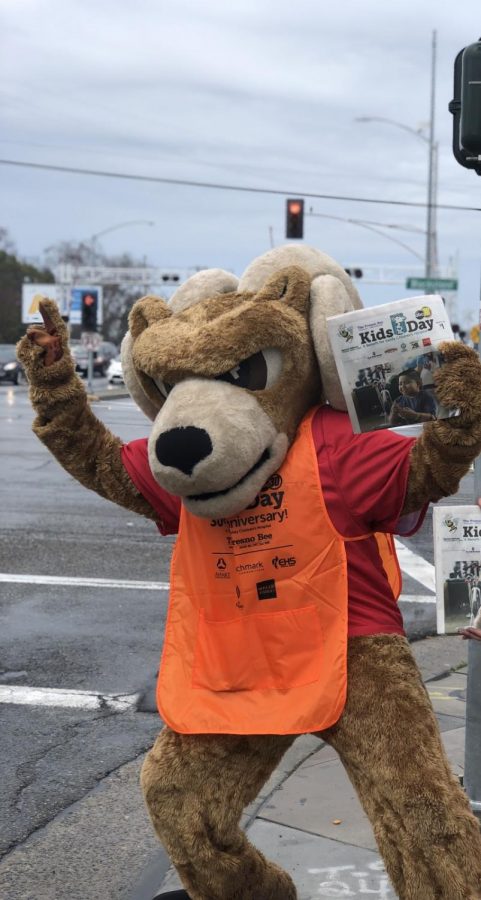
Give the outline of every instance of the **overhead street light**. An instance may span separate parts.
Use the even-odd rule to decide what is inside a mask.
[[[92,257],[92,262],[95,262],[95,258],[97,254],[96,244],[99,237],[101,237],[109,233],[122,228],[138,225],[154,226],[156,222],[148,220],[131,220],[123,222],[108,227],[94,234],[88,239],[87,244],[90,248],[90,252]]]
[[[425,266],[425,277],[430,278],[436,275],[437,265],[437,247],[436,214],[438,178],[438,144],[434,139],[435,85],[436,39],[436,30],[432,37],[431,93],[430,104],[429,137],[424,134],[422,128],[416,129],[401,122],[380,116],[366,116],[356,117],[355,121],[362,122],[384,122],[399,128],[410,133],[424,142],[428,145],[427,209]]]

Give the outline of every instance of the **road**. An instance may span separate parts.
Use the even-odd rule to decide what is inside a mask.
[[[135,760],[150,747],[161,723],[148,700],[139,711],[137,698],[154,684],[165,622],[172,539],[160,537],[154,525],[114,506],[78,485],[60,467],[31,432],[32,413],[25,388],[1,387],[0,398],[2,484],[1,497],[0,591],[0,753],[3,789],[0,812],[0,853],[8,862],[9,854],[104,782],[108,775]],[[431,632],[434,625],[434,602],[428,583],[433,560],[431,518],[428,514],[425,525],[408,546],[429,563],[418,580],[405,576],[403,612],[413,628]],[[94,403],[94,410],[101,420],[125,441],[148,434],[149,423],[129,398]],[[143,857],[128,860],[128,849],[120,878],[125,887],[125,897],[142,875]],[[466,477],[456,502],[472,502],[472,476]],[[89,841],[88,825],[83,824],[79,848]],[[12,892],[11,899],[26,898],[28,894]],[[96,379],[95,389],[106,385]],[[425,599],[413,603],[415,595]],[[61,690],[61,698],[51,692]]]

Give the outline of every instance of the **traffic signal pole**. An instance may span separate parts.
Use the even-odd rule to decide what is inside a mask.
[[[454,98],[449,105],[449,110],[453,115],[453,152],[457,162],[481,175],[481,37],[479,41],[470,45],[459,52],[454,62]],[[481,823],[481,640],[468,639],[468,658],[464,777],[464,786],[473,812]],[[481,497],[481,457],[477,457],[474,467],[474,501],[476,505]],[[478,352],[481,357],[481,340],[478,340]],[[480,324],[481,322],[481,297],[480,299]]]

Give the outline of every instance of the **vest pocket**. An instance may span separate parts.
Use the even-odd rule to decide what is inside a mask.
[[[320,677],[322,661],[322,630],[317,609],[313,604],[299,609],[266,613],[255,613],[224,621],[207,621],[204,610],[200,610],[193,667],[192,686],[213,691],[232,691],[272,689],[283,690],[315,682]]]

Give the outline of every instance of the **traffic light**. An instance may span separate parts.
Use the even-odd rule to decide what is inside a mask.
[[[363,270],[359,268],[345,268],[345,272],[352,278],[362,278],[363,276]]]
[[[291,239],[303,239],[304,204],[304,199],[287,199],[286,204],[286,238]]]
[[[453,152],[457,161],[465,167],[472,168],[481,176],[481,37],[478,42],[471,44],[459,52],[454,62],[454,98],[449,104],[449,110],[453,115]]]
[[[97,328],[98,306],[98,291],[94,290],[89,291],[83,291],[81,295],[81,327],[83,332],[96,332]]]

